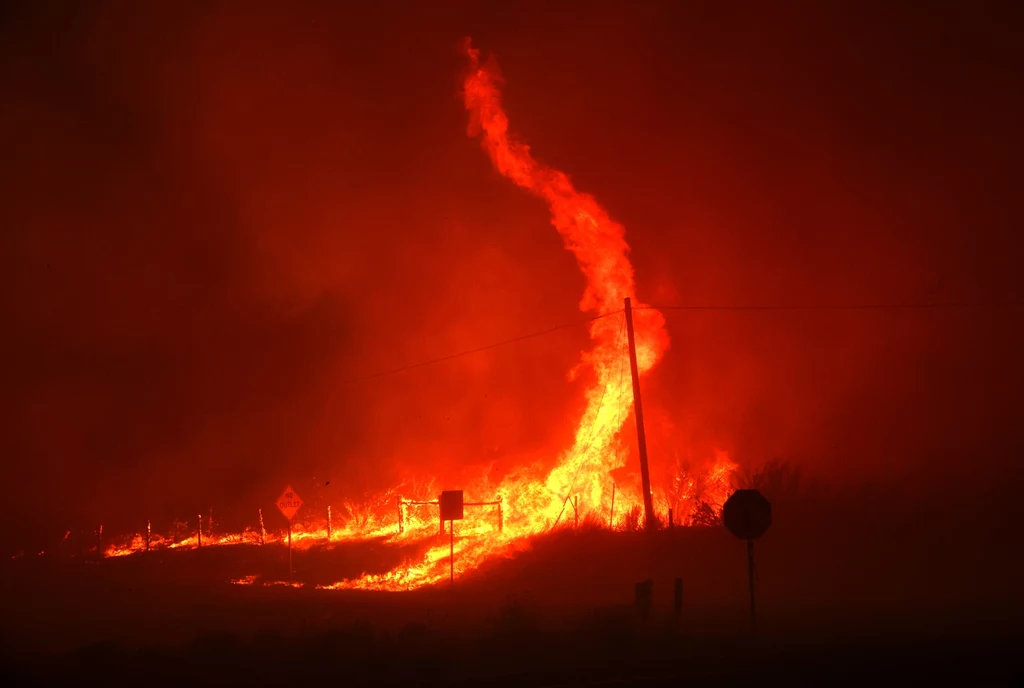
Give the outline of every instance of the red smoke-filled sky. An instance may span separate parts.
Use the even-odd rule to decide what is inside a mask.
[[[952,473],[1020,476],[1022,310],[990,304],[1023,300],[1019,61],[1015,22],[992,7],[951,9],[800,3],[773,8],[702,3],[457,3],[360,8],[344,3],[21,3],[7,4],[0,22],[3,316],[4,541],[59,539],[65,529],[184,517],[210,507],[246,512],[270,503],[286,480],[328,503],[421,475],[504,469],[567,449],[582,407],[583,381],[567,379],[588,341],[584,325],[391,376],[350,380],[579,320],[583,278],[540,202],[500,177],[467,129],[459,88],[467,66],[458,46],[465,35],[500,61],[511,126],[542,161],[565,171],[625,226],[641,300],[658,305],[980,303],[981,308],[844,311],[666,311],[671,349],[643,383],[653,463],[725,449],[744,466],[783,456],[830,481],[915,481]]]

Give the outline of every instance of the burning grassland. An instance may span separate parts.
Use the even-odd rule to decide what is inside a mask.
[[[450,550],[454,550],[455,575],[460,578],[477,570],[485,564],[516,556],[530,549],[538,537],[557,530],[639,531],[642,527],[641,506],[638,493],[609,485],[610,499],[606,509],[590,507],[578,492],[571,499],[553,504],[545,522],[529,509],[543,476],[517,475],[504,480],[494,501],[467,503],[465,520],[454,522],[454,536],[438,518],[437,495],[395,496],[386,508],[369,508],[383,498],[379,495],[366,501],[366,506],[358,510],[342,509],[343,523],[327,520],[327,513],[300,512],[291,528],[292,547],[298,552],[351,552],[366,567],[360,575],[338,581],[318,576],[304,583],[320,589],[413,590],[448,580]],[[139,533],[104,544],[102,554],[109,558],[200,550],[243,548],[252,551],[283,552],[287,548],[288,532],[277,528],[265,532],[257,527],[231,533],[211,529],[211,519],[193,521],[194,532],[187,532],[189,523],[177,523],[177,534]],[[692,484],[682,493],[657,499],[662,525],[667,525],[667,508],[673,508],[677,525],[710,525],[718,520],[721,502],[730,488],[720,480],[723,473],[734,468],[725,455],[721,456],[703,473],[681,473],[674,482]],[[238,585],[287,583],[283,564],[276,573],[233,573],[225,579]],[[366,546],[396,553],[382,565],[373,556],[367,557]]]
[[[473,570],[489,559],[513,556],[530,547],[530,539],[563,525],[588,521],[610,528],[636,529],[645,495],[636,478],[616,482],[630,455],[620,432],[633,411],[634,380],[652,371],[670,345],[661,312],[636,301],[636,286],[624,230],[592,196],[577,190],[567,174],[535,159],[527,145],[512,135],[501,99],[501,79],[493,62],[481,62],[480,53],[467,41],[464,47],[469,66],[463,85],[464,104],[469,115],[469,135],[477,137],[497,172],[547,205],[553,225],[576,260],[587,284],[578,307],[592,318],[589,325],[591,346],[583,352],[573,376],[585,370],[589,383],[571,447],[554,462],[542,458],[495,481],[485,480],[463,486],[467,495],[481,501],[471,515],[454,526],[452,541],[427,546],[420,556],[383,572],[370,573],[321,586],[327,588],[407,590],[435,584],[449,576],[449,556],[452,550],[459,575]],[[149,532],[105,549],[106,556],[119,556],[147,550],[247,544],[278,544],[287,540],[296,549],[380,538],[428,542],[444,530],[436,511],[436,479],[405,495],[398,487],[368,499],[341,504],[337,527],[328,508],[326,518],[296,522],[287,534],[266,531],[261,511],[259,527],[232,534],[203,533],[202,514],[193,533],[185,537],[160,537]],[[679,465],[667,488],[651,490],[655,511],[667,519],[670,509],[679,525],[712,522],[727,495],[734,464],[722,452],[701,472]],[[631,372],[627,332],[631,324],[635,350],[635,371]],[[632,313],[622,310],[627,300],[633,303]]]

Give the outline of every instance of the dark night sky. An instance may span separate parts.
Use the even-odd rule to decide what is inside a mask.
[[[242,512],[269,504],[284,481],[335,500],[395,482],[411,472],[447,474],[491,460],[503,468],[568,447],[582,398],[582,384],[565,379],[588,340],[580,328],[397,375],[346,385],[345,380],[573,321],[584,284],[540,202],[501,179],[465,128],[458,40],[467,35],[501,62],[512,126],[544,161],[564,169],[627,227],[642,300],[657,304],[832,304],[1022,300],[1020,24],[995,4],[893,9],[890,3],[785,3],[785,9],[704,3],[449,3],[355,9],[351,3],[244,3],[24,2],[6,4],[0,22],[3,307],[3,521],[4,541],[55,540],[69,527],[133,528],[139,519],[183,517],[210,506]],[[912,481],[959,474],[1018,478],[1022,453],[1022,308],[872,312],[668,313],[672,348],[646,384],[653,459],[677,451],[703,457],[719,445],[744,464],[787,456],[827,479]]]

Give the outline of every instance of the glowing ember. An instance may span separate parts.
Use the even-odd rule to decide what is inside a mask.
[[[586,395],[586,406],[576,430],[574,443],[547,473],[540,465],[522,468],[495,487],[484,483],[466,486],[467,500],[486,499],[490,510],[497,499],[502,506],[494,519],[484,511],[467,513],[467,519],[455,524],[455,573],[476,569],[486,559],[513,555],[529,547],[529,538],[573,519],[562,517],[573,512],[572,498],[584,514],[596,514],[607,525],[613,500],[620,515],[642,502],[638,485],[618,485],[614,498],[612,472],[624,466],[629,453],[619,442],[619,433],[631,412],[632,394],[622,306],[628,296],[633,302],[638,371],[644,375],[661,359],[669,344],[662,313],[636,303],[633,267],[628,258],[623,226],[613,221],[592,196],[577,191],[565,173],[534,160],[528,146],[510,136],[507,117],[501,105],[499,78],[494,69],[480,63],[479,53],[466,41],[465,49],[470,69],[464,83],[464,102],[470,116],[469,135],[478,136],[497,171],[546,202],[553,224],[574,256],[588,282],[579,308],[596,316],[589,329],[594,346],[582,354],[582,363],[595,373]],[[383,537],[428,538],[438,536],[436,493],[418,495],[415,501],[394,500],[395,491],[388,491],[376,504],[396,503],[395,521],[377,518],[375,527],[367,527],[368,518],[353,518],[342,528],[295,524],[292,546],[301,549],[315,545]],[[409,590],[448,579],[449,544],[445,538],[420,558],[382,574],[370,574],[318,588],[335,589]],[[698,505],[718,507],[726,498],[734,466],[725,453],[720,451],[711,472],[690,480],[671,498],[656,494],[659,511],[674,507],[685,525],[697,522]],[[261,531],[203,540],[204,546],[247,542],[260,545]],[[147,545],[140,535],[128,545],[106,549],[107,557],[143,551]],[[196,536],[173,543],[153,535],[150,548],[196,546]],[[282,536],[262,533],[267,543],[282,541]],[[256,579],[251,576],[231,582],[251,585]],[[359,510],[346,506],[353,515]]]

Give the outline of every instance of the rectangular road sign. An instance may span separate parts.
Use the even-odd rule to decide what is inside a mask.
[[[285,489],[275,504],[286,518],[291,521],[295,514],[303,503],[302,499],[298,496],[290,485],[286,485]]]
[[[462,490],[442,491],[439,499],[440,517],[440,521],[461,520],[464,518],[464,499]]]

